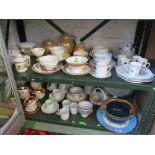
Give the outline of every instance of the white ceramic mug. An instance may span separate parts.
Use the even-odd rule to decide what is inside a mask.
[[[132,61],[139,62],[139,59],[142,58],[142,57],[138,55],[134,55],[132,58]]]
[[[120,65],[125,65],[129,64],[131,60],[130,59],[125,57],[122,57],[118,59],[117,63],[120,67]]]
[[[61,46],[53,46],[55,47],[51,47],[50,50],[52,54],[53,55],[57,56],[59,60],[59,61],[63,60],[63,59],[65,48]]]
[[[142,57],[138,59],[138,62],[142,64],[143,67],[149,67],[150,66],[150,62],[149,64],[148,59],[144,58],[143,59]]]
[[[69,108],[64,107],[64,109],[63,107],[60,111],[60,115],[62,120],[68,120],[69,118]]]
[[[97,63],[97,64],[98,65],[94,66],[93,73],[95,76],[100,77],[106,76],[111,70],[112,68],[112,66],[103,66],[99,64],[101,63]]]
[[[73,115],[78,113],[78,104],[74,102],[71,102],[70,107],[70,111],[72,115],[73,113]]]
[[[68,99],[64,100],[63,99],[62,104],[63,108],[69,108],[70,104],[71,104],[70,100],[66,100]]]
[[[129,74],[134,77],[139,75],[140,72],[142,68],[142,64],[138,62],[130,62],[129,69]]]

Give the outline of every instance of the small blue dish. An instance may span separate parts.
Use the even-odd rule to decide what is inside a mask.
[[[100,124],[104,126],[107,129],[113,132],[120,133],[126,133],[130,132],[136,127],[137,123],[137,119],[135,115],[130,118],[129,119],[125,121],[120,123],[112,121],[112,120],[107,117],[104,111],[100,108],[98,108],[97,113],[97,118]]]

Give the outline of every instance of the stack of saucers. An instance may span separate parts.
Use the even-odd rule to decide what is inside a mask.
[[[108,99],[103,102],[101,106],[97,111],[97,118],[101,125],[102,125],[109,130],[114,132],[121,133],[126,133],[130,132],[135,128],[137,123],[137,119],[135,115],[136,113],[136,109],[135,105],[131,102],[127,100],[116,98],[118,99],[114,99],[114,98],[112,99]]]

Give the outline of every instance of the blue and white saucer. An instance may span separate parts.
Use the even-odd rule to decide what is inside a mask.
[[[102,125],[107,129],[113,132],[120,133],[126,133],[130,132],[135,128],[137,124],[137,120],[136,116],[134,116],[128,120],[122,123],[119,123],[113,122],[107,118],[104,112],[101,108],[98,108],[97,113],[97,118],[101,125]]]

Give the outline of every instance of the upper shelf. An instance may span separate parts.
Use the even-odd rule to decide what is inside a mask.
[[[116,74],[115,69],[112,70],[112,76],[106,79],[99,79],[95,78],[90,75],[80,76],[74,76],[68,75],[60,71],[56,73],[47,75],[41,74],[36,73],[31,70],[31,67],[27,72],[23,73],[17,73],[14,68],[14,71],[15,79],[18,80],[32,81],[41,82],[50,82],[71,84],[80,85],[90,85],[107,87],[124,88],[138,90],[145,90],[147,91],[151,89],[153,84],[155,83],[155,79],[152,83],[135,84],[127,82],[119,78]],[[153,66],[155,65],[151,65]]]

